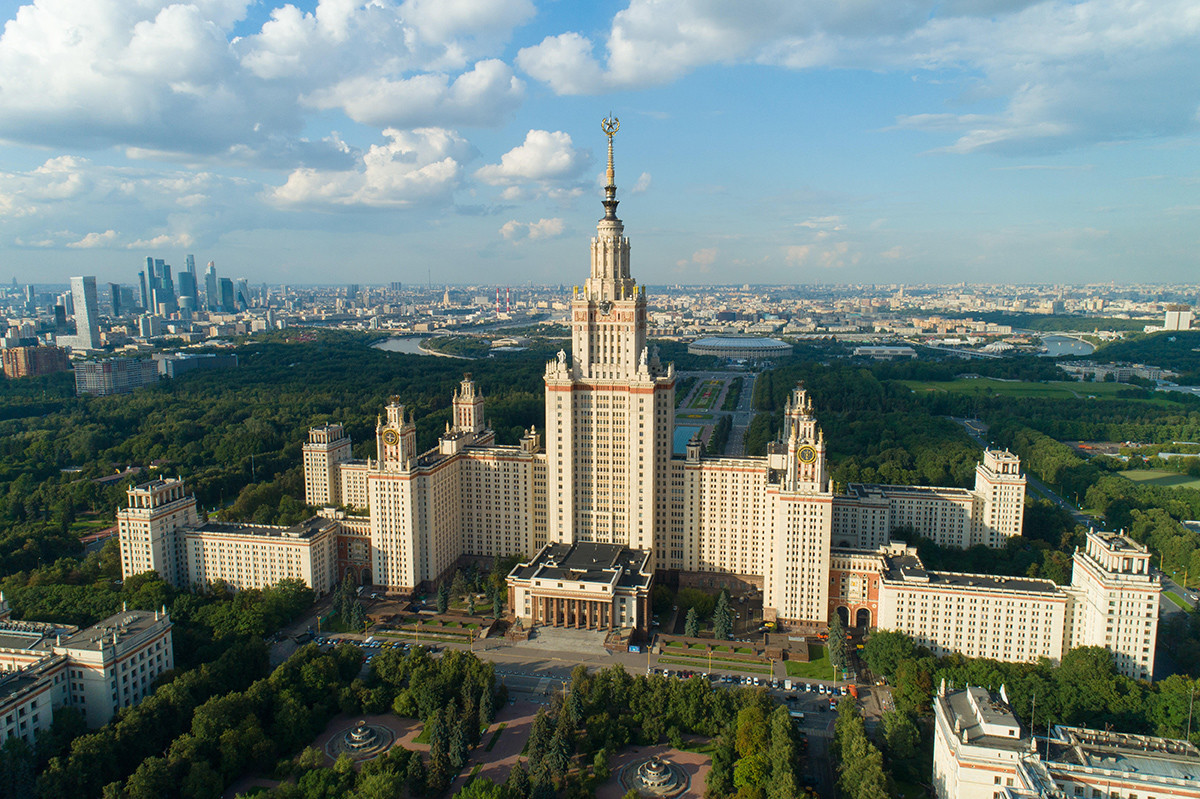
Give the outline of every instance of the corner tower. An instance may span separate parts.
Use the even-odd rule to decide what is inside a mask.
[[[601,127],[608,138],[607,183],[603,202],[604,212],[591,243],[590,273],[582,287],[576,286],[571,305],[572,352],[561,351],[546,369],[547,541],[569,543],[592,541],[652,550],[659,521],[655,501],[658,490],[666,484],[672,449],[675,376],[673,366],[664,367],[646,345],[646,296],[630,273],[630,244],[616,211],[617,203],[612,139],[619,128],[618,119],[605,119]]]

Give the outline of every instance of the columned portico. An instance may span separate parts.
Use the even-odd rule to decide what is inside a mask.
[[[612,598],[575,598],[556,596],[544,596],[534,592],[532,597],[533,613],[533,625],[557,626],[584,629],[613,629]]]

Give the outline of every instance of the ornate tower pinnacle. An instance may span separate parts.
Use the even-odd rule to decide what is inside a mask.
[[[615,211],[617,206],[613,150],[613,137],[619,129],[620,124],[618,118],[614,116],[602,120],[602,129],[608,138],[608,155],[606,176],[605,197],[603,204],[605,208],[605,219],[613,220],[617,219]]]

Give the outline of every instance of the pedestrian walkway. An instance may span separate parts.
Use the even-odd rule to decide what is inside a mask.
[[[603,644],[608,631],[591,631],[566,628],[558,628],[544,625],[536,628],[530,639],[519,646],[523,649],[548,650],[575,653],[582,655],[604,656],[608,654]]]

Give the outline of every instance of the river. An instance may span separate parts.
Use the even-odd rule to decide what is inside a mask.
[[[409,336],[389,338],[372,345],[374,348],[391,352],[397,352],[418,355],[432,355],[432,353],[423,351],[419,348],[420,343],[430,336],[420,335],[415,336]]]
[[[1047,351],[1041,354],[1047,357],[1072,356],[1086,356],[1092,354],[1096,348],[1088,342],[1066,336],[1054,335],[1042,335],[1042,342]]]

